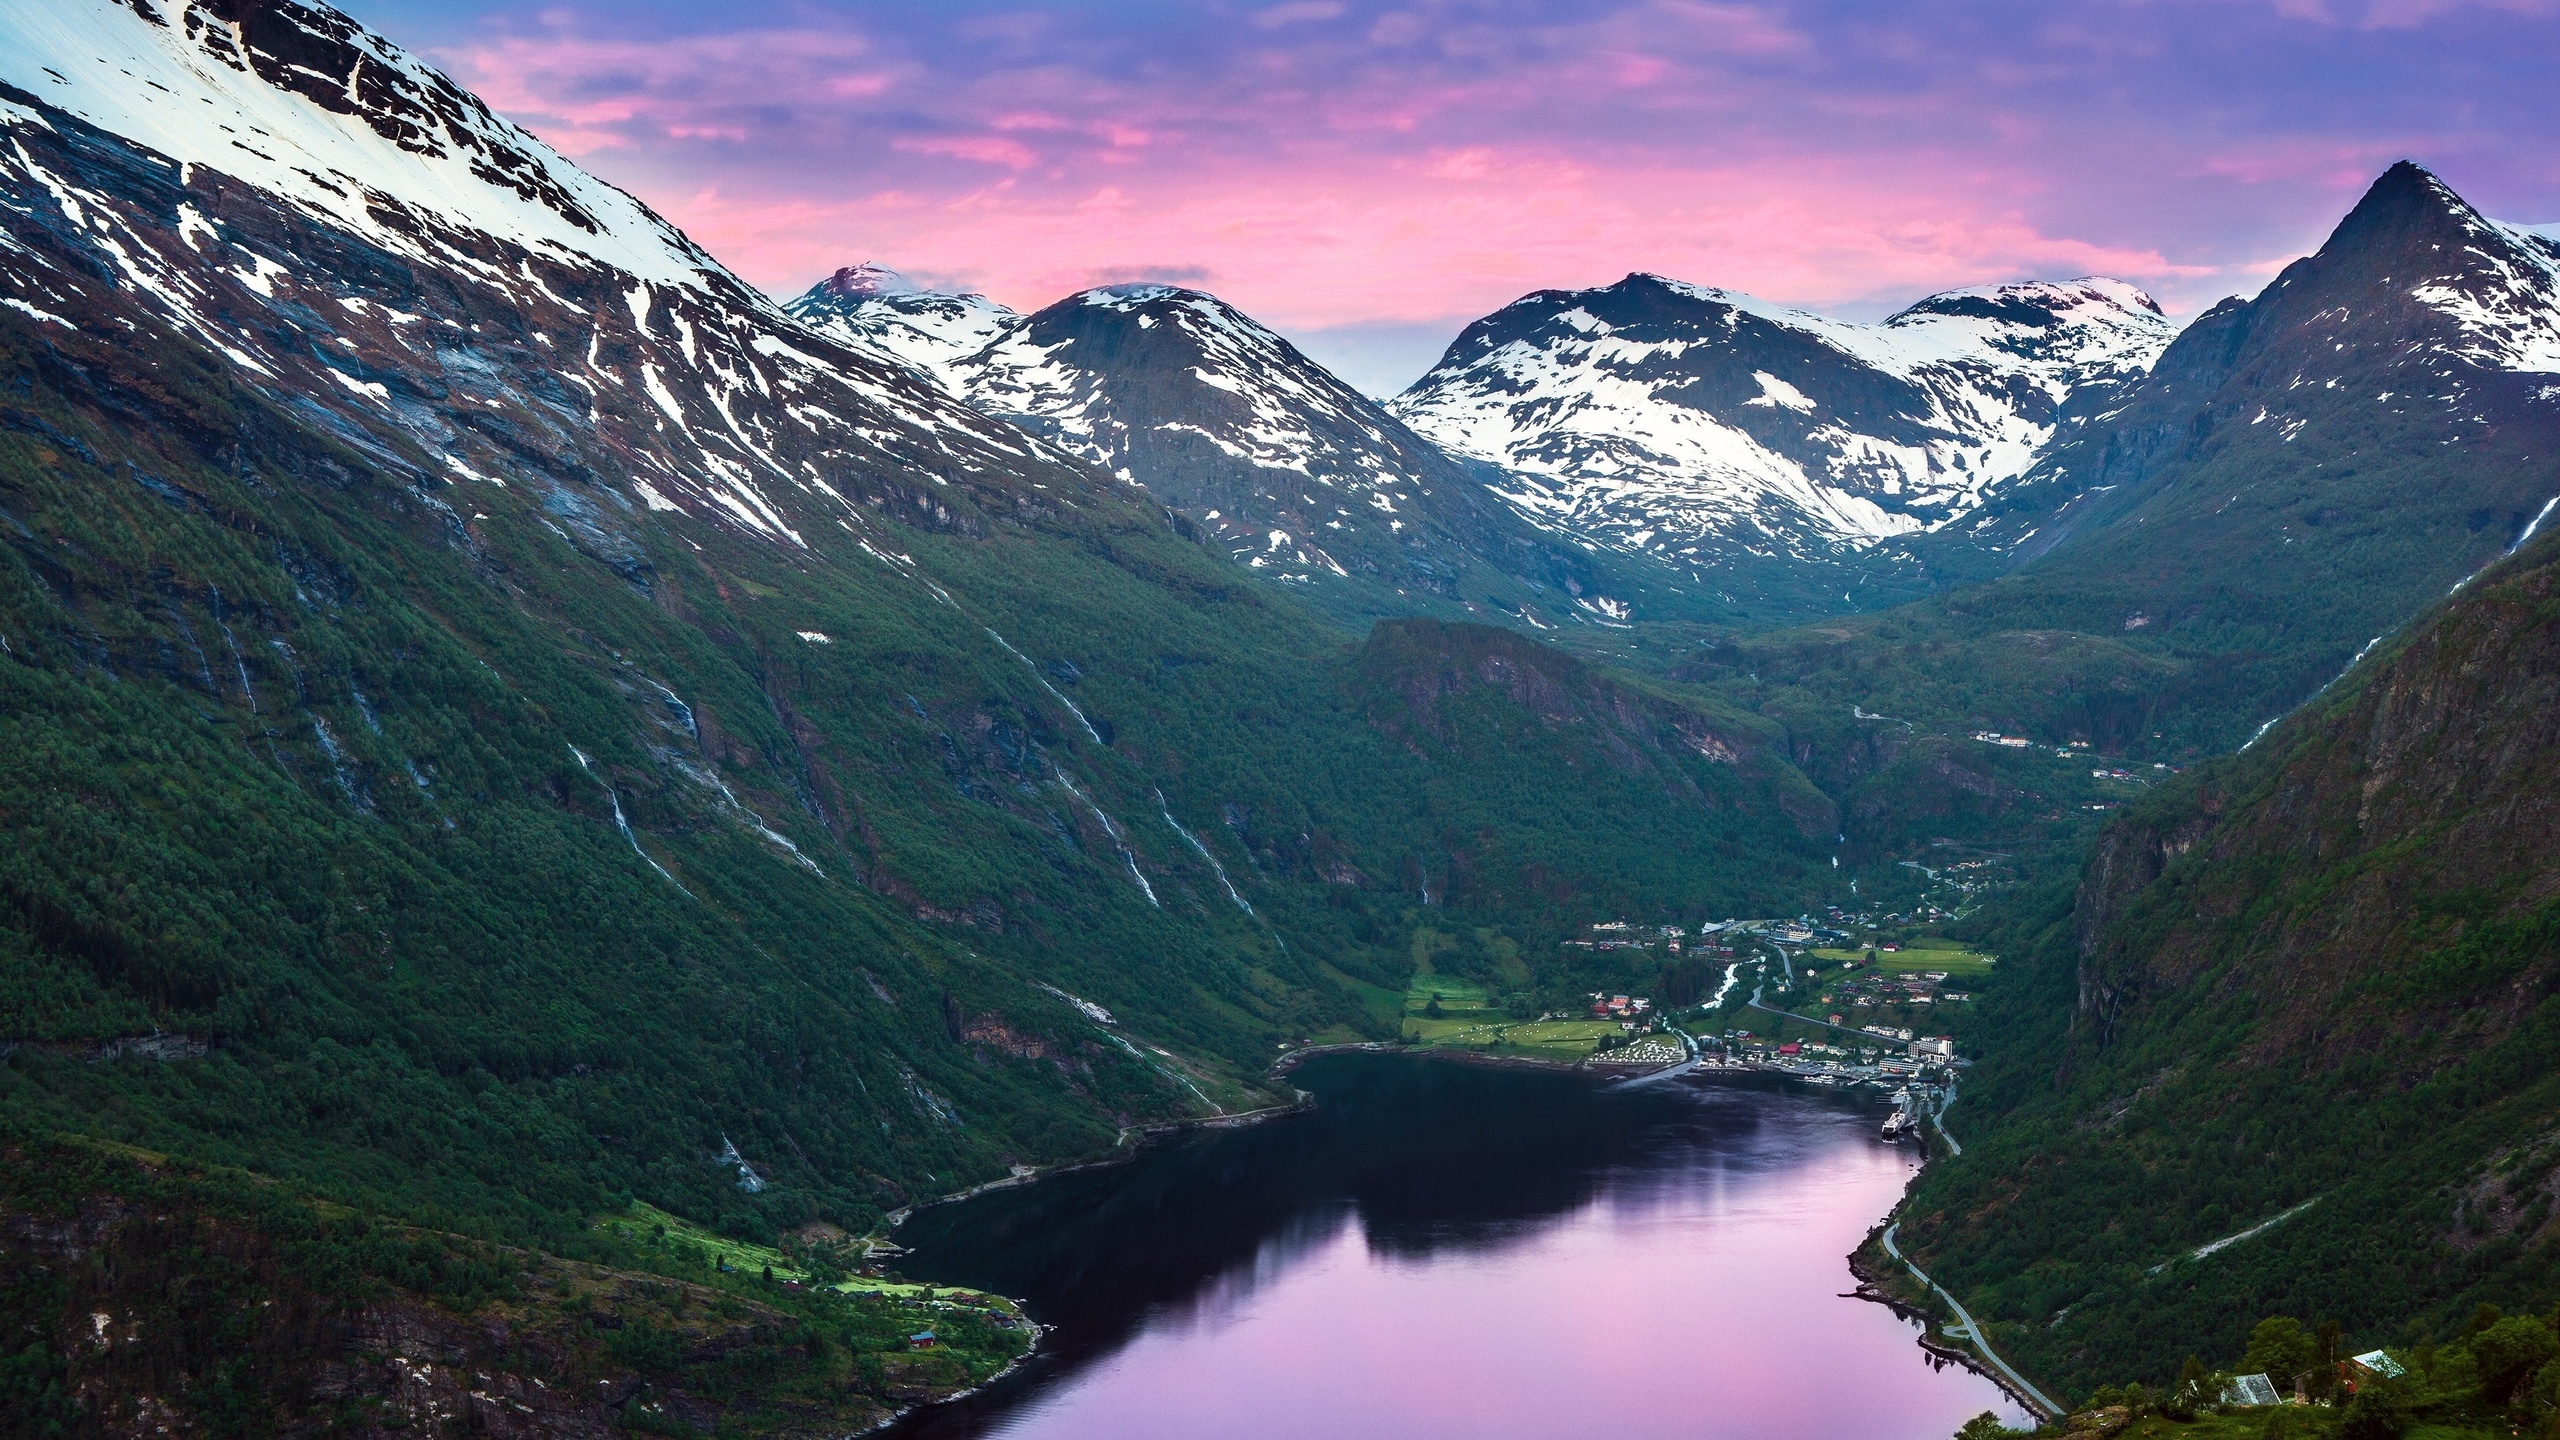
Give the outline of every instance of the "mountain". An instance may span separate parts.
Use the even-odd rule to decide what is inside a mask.
[[[827,337],[754,292],[666,225],[338,11],[290,0],[72,0],[0,20],[0,880],[0,1330],[54,1337],[0,1377],[84,1424],[285,1427],[356,1404],[421,1423],[482,1402],[391,1363],[494,1367],[508,1395],[547,1375],[583,1386],[556,1426],[839,1433],[982,1379],[1022,1346],[1018,1329],[959,1318],[949,1362],[902,1359],[908,1317],[886,1296],[784,1291],[714,1261],[713,1241],[819,1248],[907,1204],[1029,1167],[1108,1153],[1134,1129],[1286,1100],[1263,1073],[1281,1043],[1391,1034],[1420,919],[1539,957],[1595,916],[1795,906],[1827,858],[1822,816],[1767,725],[1669,689],[1604,740],[1489,680],[1462,735],[1391,726],[1372,701],[1433,646],[1377,651],[1188,534],[1148,495],[957,397],[906,359]],[[219,1298],[133,1349],[74,1345],[93,1310],[121,1326],[176,1291]]]
[[[841,270],[786,306],[792,314],[835,338],[892,352],[938,375],[957,396],[1144,490],[1196,528],[1202,539],[1265,578],[1302,589],[1311,603],[1351,619],[1416,613],[1506,621],[1533,628],[1621,623],[1640,593],[1650,609],[1673,615],[1694,607],[1667,588],[1668,574],[1639,564],[1606,566],[1578,545],[1514,512],[1485,481],[1259,323],[1207,293],[1163,285],[1122,285],[1082,292],[1023,316],[976,297],[920,292],[873,266]]]
[[[2003,972],[1970,1033],[1982,1060],[1952,1118],[1965,1154],[1924,1172],[1904,1210],[1903,1245],[1990,1324],[2002,1351],[2057,1395],[2103,1380],[2165,1380],[2185,1353],[2236,1354],[2256,1318],[2279,1313],[2340,1320],[2357,1349],[2398,1341],[2413,1323],[2442,1334],[2486,1302],[2528,1310],[2550,1293],[2560,1170],[2551,1119],[2560,1109],[2560,789],[2560,533],[2545,533],[2362,662],[2342,684],[2242,754],[2165,787],[2111,825],[2095,844],[2077,886],[2019,909],[2000,932]]]
[[[2457,447],[2480,469],[2490,459],[2511,494],[2464,489],[2466,499],[2495,503],[2463,506],[2460,534],[2472,542],[2432,566],[2434,594],[2511,542],[2560,473],[2542,449],[2560,393],[2560,240],[2485,218],[2432,173],[2403,161],[2380,176],[2315,255],[2291,264],[2255,299],[2229,299],[2197,318],[2130,392],[2108,426],[2068,436],[1967,528],[1971,543],[2024,563],[2111,530],[2110,551],[2129,545],[2132,530],[2221,517],[2218,528],[2251,536],[2251,563],[2301,565],[2289,547],[2317,528],[2429,530],[2440,524],[2407,471],[2423,444]],[[2072,551],[2084,569],[2100,549]],[[2237,504],[2247,519],[2230,519],[2220,508]]]
[[[1691,672],[1630,677],[1463,615],[1598,627],[1652,603],[1611,557],[1512,513],[1458,462],[1209,297],[1167,288],[1082,295],[1030,317],[851,270],[788,310],[390,42],[302,0],[65,0],[0,11],[0,1145],[0,1413],[48,1433],[533,1427],[566,1434],[839,1434],[984,1380],[1027,1343],[999,1306],[935,1312],[947,1349],[911,1352],[912,1310],[888,1293],[767,1281],[763,1263],[831,1275],[888,1213],[1025,1169],[1108,1156],[1140,1131],[1288,1101],[1265,1068],[1282,1047],[1391,1035],[1416,957],[1439,945],[1550,1008],[1603,983],[1557,942],[1602,917],[1794,913],[1829,891],[1844,831],[1916,845],[1935,831],[2088,824],[2030,754],[1947,731],[1951,716],[2027,704],[2137,738],[2174,702],[2230,728],[2335,676],[2360,628],[2408,616],[2528,532],[2545,463],[2541,243],[2396,172],[2294,285],[2336,298],[2373,273],[2410,292],[2367,333],[2271,290],[2153,375],[2131,432],[2094,339],[2034,350],[2031,333],[2141,329],[2124,293],[1962,296],[1857,343],[1719,299],[1726,328],[1806,350],[1793,370],[1754,360],[1741,418],[1839,488],[1858,365],[1920,459],[1850,471],[1908,549],[1755,507],[1749,533],[1818,600],[1846,553],[1915,568],[1975,519],[2018,574],[1887,618],[1691,650]],[[2533,1273],[2543,1156],[2550,539],[2546,537],[2232,764],[2157,789],[2102,849],[2082,898],[2013,920],[1968,1100],[1981,1150],[1924,1178],[1911,1240],[2000,1321],[2103,1347],[2057,1309],[2253,1205],[2317,1196],[2366,1230],[2299,1234],[2415,1246],[2372,1303],[2449,1304]],[[2070,533],[2039,552],[1984,472],[2039,425],[2060,436],[2043,505]],[[2341,523],[2276,531],[2216,492],[2244,472],[2335,506]],[[2397,356],[2429,406],[2355,401],[2345,382]],[[2177,406],[2177,375],[2218,406],[2254,374],[2269,419]],[[2074,1231],[2112,1185],[2178,1199]],[[2419,1215],[2466,1185],[2442,1265]],[[2075,469],[2106,427],[2128,469]]]
[[[2404,164],[2381,176],[2315,255],[2288,267],[2255,298],[2224,302],[2185,330],[2106,421],[2066,435],[2037,466],[1957,528],[1901,541],[1949,590],[1898,609],[1696,646],[1666,671],[1791,725],[1798,761],[1844,804],[1858,837],[1857,771],[1874,729],[1848,706],[1957,736],[1979,730],[2093,744],[2107,753],[2172,764],[2231,750],[2334,680],[2355,656],[2502,555],[2560,498],[2560,292],[2549,238],[2483,218],[2432,174]]]
[[[1507,498],[1574,535],[1672,561],[1736,598],[1764,592],[1785,605],[1863,608],[1922,590],[1922,576],[1882,542],[1955,525],[2026,470],[2046,445],[2109,408],[2114,392],[2143,374],[2173,332],[2151,299],[2127,284],[2099,279],[1957,291],[1927,298],[1875,326],[1847,323],[1657,276],[1636,274],[1606,288],[1536,292],[1468,326],[1434,369],[1393,402],[1394,413],[1449,450],[1502,468]]]
[[[941,486],[1019,496],[1042,467],[1010,428],[987,421],[899,365],[821,344],[635,200],[587,176],[440,75],[332,10],[294,5],[125,5],[82,0],[0,16],[14,132],[44,139],[60,163],[20,158],[10,168],[12,188],[54,199],[23,219],[21,315],[69,331],[84,308],[139,303],[360,450],[486,491],[527,488],[595,554],[628,559],[630,513],[662,510],[805,547],[783,509],[804,497],[839,512],[830,525],[890,503],[930,509]],[[132,146],[150,154],[146,184],[108,186]]]
[[[941,380],[952,363],[982,350],[1022,317],[981,294],[932,291],[918,286],[889,268],[869,263],[841,268],[783,307],[789,314],[812,328],[846,342],[886,351]]]

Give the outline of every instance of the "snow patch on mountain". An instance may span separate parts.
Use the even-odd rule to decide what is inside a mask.
[[[2458,218],[2484,243],[2470,247],[2481,268],[2462,286],[2434,280],[2411,288],[2411,296],[2455,321],[2467,338],[2452,351],[2482,365],[2524,373],[2560,373],[2560,233],[2560,226],[2529,228],[2486,219],[2456,200]]]

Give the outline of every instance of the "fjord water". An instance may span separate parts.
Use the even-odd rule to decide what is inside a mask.
[[[906,1273],[1018,1295],[1051,1330],[1036,1361],[984,1394],[913,1416],[891,1433],[914,1437],[1006,1436],[1026,1440],[1379,1436],[1551,1440],[1563,1434],[1938,1440],[1986,1408],[2019,1425],[2027,1417],[1990,1382],[1921,1351],[1915,1325],[1854,1297],[1845,1257],[1898,1197],[1918,1157],[1878,1141],[1879,1102],[1757,1077],[1614,1087],[1579,1076],[1390,1056],[1338,1056],[1313,1060],[1293,1077],[1320,1100],[1315,1111],[1247,1129],[1191,1135],[1121,1166],[1063,1176],[920,1213],[901,1231]]]

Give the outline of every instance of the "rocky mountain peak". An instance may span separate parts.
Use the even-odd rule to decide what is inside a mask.
[[[898,272],[880,264],[865,262],[840,268],[811,288],[803,298],[809,302],[826,301],[853,303],[873,298],[913,296],[928,293]]]
[[[2379,176],[2334,230],[2320,253],[2324,256],[2392,250],[2413,242],[2438,243],[2480,221],[2479,213],[2435,174],[2412,161],[2398,161]]]
[[[2510,546],[2560,488],[2560,409],[2560,249],[2544,236],[2486,218],[2425,169],[2403,162],[2381,176],[2314,255],[2293,263],[2255,297],[2219,304],[2188,326],[2105,422],[2059,444],[1965,531],[1975,553],[2007,555],[2015,572],[1996,594],[2003,614],[2065,615],[2088,629],[2124,622],[2123,589],[2139,585],[2156,599],[2139,613],[2169,617],[2148,633],[2162,644],[2208,628],[2223,636],[2253,627],[2296,653],[2259,691],[2267,707],[2287,706],[2331,679],[2360,648]],[[2342,566],[2360,576],[2355,588],[2334,588]],[[2320,594],[2317,612],[2286,600]]]
[[[1189,298],[1207,302],[1211,306],[1225,309],[1224,303],[1209,293],[1160,282],[1128,282],[1089,289],[1068,298],[1074,303],[1106,308],[1129,305],[1141,305],[1155,301],[1177,298]]]
[[[1175,386],[1209,414],[1254,408],[1250,395],[1263,389],[1287,393],[1291,406],[1338,414],[1373,406],[1279,335],[1207,291],[1142,282],[1081,291],[1022,318],[1000,349],[978,357],[970,384],[973,393],[996,399],[1023,385],[1053,390],[1070,374],[1091,385],[1113,376],[1123,385],[1142,380]]]
[[[2529,229],[2488,219],[2431,172],[2404,160],[2380,175],[2315,254],[2290,266],[2256,299],[2265,323],[2317,327],[2337,344],[2415,345],[2519,371],[2560,371],[2560,242]]]
[[[2508,372],[2560,374],[2560,241],[2532,230],[2486,218],[2430,171],[2403,160],[2379,177],[2315,256],[2288,268],[2268,294],[2284,312],[2315,311],[2306,323],[2322,323],[2328,305],[2357,304],[2369,318],[2388,319],[2391,343],[2408,343]]]
[[[948,389],[953,384],[946,367],[990,345],[1008,324],[1020,319],[1012,310],[980,294],[938,291],[921,287],[888,266],[867,262],[841,267],[781,307],[790,316],[831,339],[888,356],[921,371]]]
[[[2105,320],[2146,315],[2160,318],[2163,313],[2156,299],[2129,283],[2103,277],[2084,277],[2061,282],[2031,282],[1954,290],[1926,297],[1885,320],[1888,326],[1928,316],[1953,316],[1995,321],[2034,330],[2051,330],[2074,318]]]

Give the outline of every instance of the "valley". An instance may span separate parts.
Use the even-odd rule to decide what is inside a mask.
[[[1282,1321],[1313,1356],[1345,1295],[1424,1321],[1434,1304],[1355,1255],[1351,1214],[1426,1260],[1468,1226],[1522,1294],[1589,1269],[1635,1286],[1668,1254],[1702,1287],[1760,1275],[1697,1228],[1748,1223],[1716,1187],[1772,1185],[1951,1355],[1940,1299],[1960,1296],[1966,1336],[2120,1433],[2223,1433],[2181,1361],[2249,1355],[2260,1318],[2298,1314],[2409,1358],[2393,1424],[2545,1424],[2560,1393],[2495,1368],[2485,1305],[2540,1315],[2560,1285],[2553,733],[2560,433],[2560,240],[2488,217],[2415,163],[2381,172],[2312,254],[2182,324],[2131,283],[2094,277],[1946,289],[1857,324],[1658,274],[1531,293],[1478,319],[1401,395],[1363,394],[1279,332],[1187,280],[1102,280],[1025,311],[857,262],[782,300],[390,38],[308,0],[68,0],[0,8],[0,1319],[0,1436],[487,1432],[512,1436],[945,1434],[1040,1395],[1107,1428],[1107,1355],[1287,1390],[1288,1376],[1151,1325],[1271,1260]],[[2007,1403],[1963,1372],[1860,1380],[1828,1424]],[[1795,1341],[1854,1334],[1862,1367],[1916,1359],[1902,1318],[1785,1300]],[[1149,1269],[1141,1210],[1212,1214]],[[1801,1235],[1762,1239],[1792,1285],[1820,1259]],[[1229,1194],[1221,1166],[1271,1179],[1269,1203]],[[1662,1225],[1606,1209],[1659,1185]],[[1566,1344],[1532,1326],[1478,1344]]]

